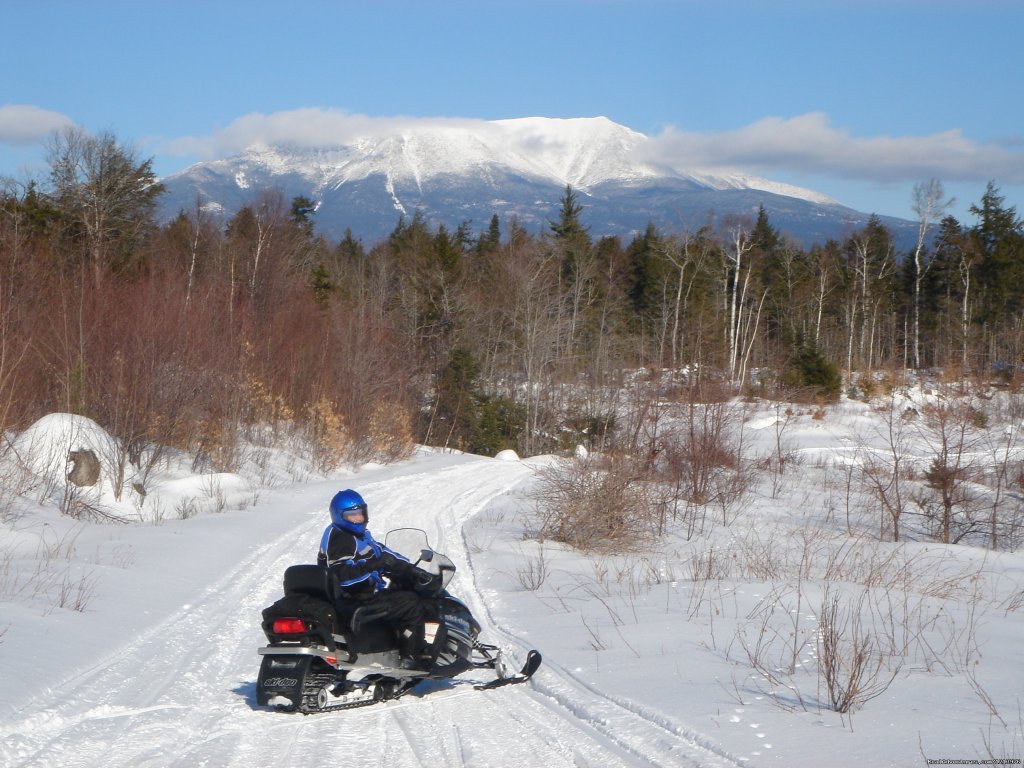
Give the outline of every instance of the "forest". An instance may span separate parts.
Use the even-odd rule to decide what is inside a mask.
[[[350,232],[334,243],[317,233],[314,202],[265,189],[249,205],[223,219],[198,204],[164,223],[154,218],[161,187],[149,161],[109,132],[94,136],[76,129],[54,135],[47,146],[49,175],[25,183],[4,177],[0,194],[0,423],[6,435],[53,411],[88,415],[123,443],[124,463],[156,462],[165,447],[187,452],[197,470],[230,471],[255,429],[303,434],[325,471],[346,461],[398,459],[416,443],[490,454],[509,447],[525,455],[586,448],[613,451],[635,442],[637,423],[621,418],[633,383],[644,382],[644,403],[629,404],[639,415],[660,398],[707,402],[740,395],[824,404],[843,394],[864,396],[911,371],[947,382],[978,381],[1016,388],[1024,371],[1024,224],[992,181],[966,223],[949,216],[940,181],[916,184],[913,202],[920,223],[916,247],[901,253],[878,218],[838,240],[803,248],[775,229],[764,206],[748,219],[711,216],[701,229],[592,238],[584,199],[569,186],[553,201],[546,231],[530,233],[515,221],[466,222],[453,232],[421,214],[400,218],[382,242],[364,243]]]

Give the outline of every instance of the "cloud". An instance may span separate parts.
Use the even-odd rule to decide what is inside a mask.
[[[73,125],[74,121],[62,114],[30,105],[0,104],[0,143],[21,144],[30,144],[41,140],[54,131]]]
[[[326,148],[344,145],[366,137],[423,126],[487,125],[486,121],[460,118],[371,117],[335,109],[305,108],[268,114],[254,113],[237,118],[226,127],[206,137],[184,137],[168,141],[164,149],[168,154],[193,155],[208,159],[236,153],[253,146],[270,146],[283,145],[311,148]]]
[[[983,144],[966,138],[959,129],[921,136],[859,138],[833,126],[823,113],[810,113],[792,118],[769,117],[734,131],[719,133],[684,132],[671,127],[652,139],[642,151],[645,160],[683,170],[712,170],[735,169],[758,173],[785,172],[881,182],[904,182],[932,178],[948,181],[984,181],[997,178],[1004,183],[1024,183],[1024,152],[1013,150],[1015,139],[1004,139],[997,143]]]

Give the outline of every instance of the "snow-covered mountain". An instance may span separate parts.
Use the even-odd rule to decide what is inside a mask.
[[[514,216],[527,229],[540,230],[557,211],[559,200],[567,184],[577,191],[584,206],[584,219],[594,236],[640,232],[651,222],[666,232],[704,225],[712,214],[718,218],[731,214],[754,216],[762,204],[775,227],[806,244],[841,237],[866,222],[867,215],[845,207],[821,193],[753,176],[688,172],[654,160],[649,137],[604,118],[551,119],[536,117],[494,121],[421,121],[348,139],[329,147],[287,146],[253,146],[235,157],[197,164],[163,180],[168,192],[161,201],[165,217],[193,208],[198,197],[208,209],[229,215],[267,190],[279,189],[287,199],[302,194],[317,203],[316,224],[320,232],[338,238],[346,229],[372,243],[392,232],[400,216],[411,217],[418,209],[429,223],[455,227],[467,220],[475,232],[484,229],[495,213],[504,221]],[[898,234],[911,223],[889,218],[886,222]]]

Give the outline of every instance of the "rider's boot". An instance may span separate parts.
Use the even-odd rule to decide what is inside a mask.
[[[422,623],[416,627],[407,627],[400,632],[399,643],[400,667],[405,670],[426,671],[429,662],[423,658],[424,629]]]

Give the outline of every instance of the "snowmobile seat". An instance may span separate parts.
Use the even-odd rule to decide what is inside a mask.
[[[333,604],[336,611],[336,626],[345,639],[347,646],[352,653],[375,653],[390,650],[396,646],[397,636],[393,627],[384,620],[384,614],[367,607],[341,599]]]
[[[395,630],[378,615],[369,612],[358,604],[342,599],[333,599],[326,568],[311,563],[288,566],[284,574],[284,590],[286,597],[296,598],[307,597],[322,601],[333,607],[332,623],[345,638],[349,649],[355,653],[367,653],[385,651],[395,647],[396,637]],[[360,621],[353,622],[354,613],[361,612]],[[288,600],[279,601],[291,606]],[[312,605],[304,601],[305,606]]]
[[[285,595],[294,594],[304,594],[331,602],[327,590],[327,577],[326,570],[318,565],[302,564],[288,567],[285,571],[283,579],[283,587]]]

